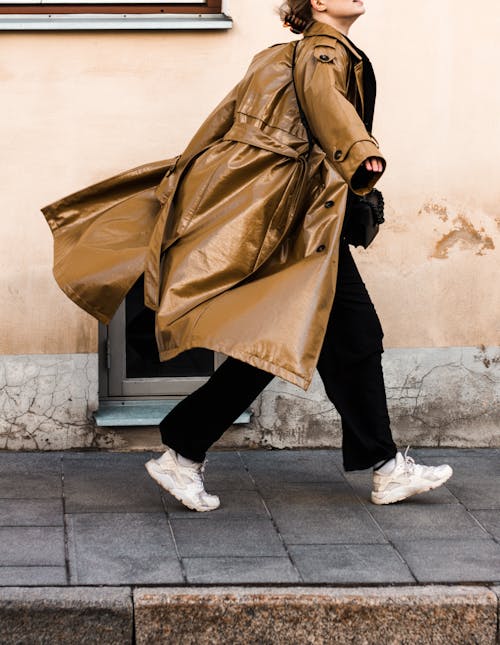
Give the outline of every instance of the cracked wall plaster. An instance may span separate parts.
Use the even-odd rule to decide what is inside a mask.
[[[473,348],[390,349],[384,353],[384,372],[394,435],[398,445],[472,447],[500,446],[500,348]],[[21,450],[58,450],[84,448],[125,450],[162,449],[157,428],[97,428],[91,416],[98,406],[98,363],[96,354],[61,355],[0,356],[0,449]],[[215,446],[220,447],[339,447],[341,443],[340,418],[326,396],[318,374],[307,392],[276,377],[252,406],[253,414],[251,424],[234,426]]]
[[[97,354],[65,354],[61,355],[36,355],[0,356],[0,449],[21,450],[56,450],[73,448],[104,447],[109,443],[104,434],[94,427],[92,413],[98,407],[98,367]]]
[[[500,446],[500,348],[481,348],[391,349],[384,353],[383,362],[389,408],[394,438],[399,445],[425,446],[484,447]],[[234,442],[230,433],[219,445],[236,445],[242,442],[250,446],[257,444],[274,448],[313,447],[341,447],[340,418],[326,396],[317,372],[311,386],[307,392],[276,378],[253,405],[254,415],[252,422],[245,430],[235,429]]]

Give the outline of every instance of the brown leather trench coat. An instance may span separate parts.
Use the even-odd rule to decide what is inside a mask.
[[[312,22],[297,50],[295,73],[296,90],[315,140],[311,149],[300,116],[292,77],[293,43],[279,44],[256,55],[243,79],[214,110],[179,157],[140,166],[82,190],[42,208],[54,236],[54,275],[59,285],[72,300],[102,322],[108,323],[133,284],[144,272],[146,305],[156,311],[156,335],[161,360],[167,360],[190,348],[203,347],[227,354],[270,372],[306,389],[310,384],[322,344],[335,292],[339,240],[345,209],[348,186],[361,195],[371,190],[376,177],[358,170],[369,156],[381,157],[378,145],[363,126],[362,59],[343,35],[323,23]]]

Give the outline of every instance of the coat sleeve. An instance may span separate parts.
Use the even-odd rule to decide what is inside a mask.
[[[364,162],[371,157],[379,157],[385,163],[375,139],[370,135],[352,103],[346,98],[349,63],[349,55],[341,43],[330,45],[304,46],[297,59],[295,74],[296,90],[310,128],[316,140],[353,192],[363,195],[371,190],[381,175],[365,171]]]

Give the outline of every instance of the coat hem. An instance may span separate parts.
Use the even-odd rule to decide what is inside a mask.
[[[159,356],[161,361],[166,361],[171,359],[183,352],[191,349],[203,347],[203,348],[222,353],[233,358],[243,361],[259,369],[262,369],[295,385],[306,391],[310,385],[313,377],[307,379],[274,363],[265,360],[254,355],[224,347],[219,344],[212,345],[206,342],[198,343],[187,343],[181,348],[174,348],[160,351]]]
[[[57,267],[54,267],[53,272],[54,277],[58,285],[68,298],[81,308],[100,322],[106,325],[110,324],[111,317],[107,316],[96,310],[93,306],[88,303],[68,285],[63,282],[62,276],[58,275]]]

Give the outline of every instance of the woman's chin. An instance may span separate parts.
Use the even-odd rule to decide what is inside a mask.
[[[366,12],[366,8],[364,4],[363,0],[353,0],[353,2],[355,9],[355,13],[354,15],[358,16],[362,15]]]

